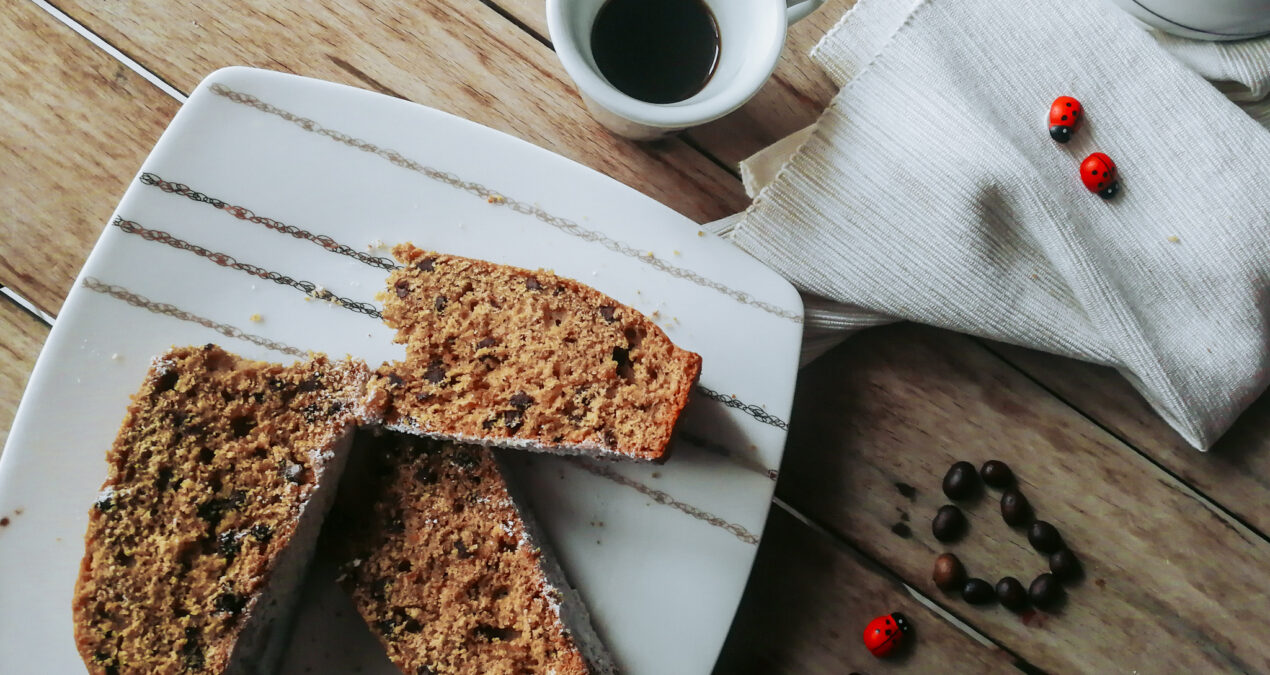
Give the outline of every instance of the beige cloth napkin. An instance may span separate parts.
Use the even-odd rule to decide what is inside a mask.
[[[806,363],[856,330],[897,320],[918,321],[1116,367],[1188,442],[1205,450],[1267,386],[1267,326],[1270,311],[1270,134],[1255,121],[1270,90],[1270,42],[1195,43],[1145,31],[1120,11],[1095,0],[1056,3],[1045,0],[861,0],[811,54],[842,89],[815,125],[760,152],[741,166],[754,202],[748,211],[710,226],[791,280],[807,298]],[[1122,193],[1108,202],[1086,191],[1077,177],[1080,160],[1094,150],[1107,153],[1120,165]],[[1051,100],[1063,94],[1076,96],[1086,106],[1086,123],[1066,146],[1048,139],[1046,117]]]

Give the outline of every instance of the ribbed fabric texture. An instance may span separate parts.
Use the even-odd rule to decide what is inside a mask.
[[[1095,0],[897,0],[862,0],[811,54],[842,89],[805,141],[740,218],[714,227],[817,299],[808,304],[809,352],[820,352],[854,329],[898,319],[913,320],[1116,367],[1173,427],[1197,448],[1206,449],[1267,386],[1267,327],[1270,305],[1270,134],[1118,10]],[[1242,50],[1194,50],[1212,68],[1243,66],[1245,89],[1266,91],[1264,48],[1247,42]],[[1121,194],[1107,202],[1084,189],[1077,170],[1083,157],[1094,151],[1106,152],[1120,166]],[[1053,98],[1066,94],[1083,101],[1085,123],[1065,146],[1049,139],[1047,113]]]

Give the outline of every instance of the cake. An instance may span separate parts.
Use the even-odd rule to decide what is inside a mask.
[[[388,276],[388,289],[381,296],[385,321],[398,332],[394,340],[405,345],[406,360],[380,366],[370,385],[385,406],[385,422],[390,428],[450,440],[552,452],[663,461],[672,432],[700,371],[701,357],[674,345],[658,326],[638,312],[578,282],[542,270],[533,271],[419,249],[403,243],[392,250],[403,266]]]
[[[292,367],[245,360],[210,345],[175,349],[155,359],[139,391],[134,396],[107,458],[108,476],[90,511],[85,553],[73,597],[74,640],[91,674],[272,672],[285,644],[288,613],[316,541],[324,513],[330,508],[355,426],[374,417],[363,403],[369,371],[361,362],[336,362],[318,354]]]
[[[481,674],[486,675],[603,675],[617,671],[592,629],[586,610],[543,545],[542,539],[489,448],[387,432],[378,434],[359,433],[349,471],[323,536],[323,551],[339,566],[341,583],[366,622],[383,643],[391,660],[407,675]]]

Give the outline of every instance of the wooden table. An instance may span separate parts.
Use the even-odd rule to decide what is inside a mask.
[[[1196,673],[1270,672],[1270,402],[1259,400],[1211,454],[1198,454],[1167,428],[1121,377],[1106,369],[924,327],[898,325],[857,336],[803,371],[777,494],[753,576],[717,668],[717,673],[982,672]],[[739,160],[814,120],[835,91],[805,53],[853,2],[834,0],[791,30],[789,47],[774,77],[752,102],[725,119],[670,140],[641,145],[609,136],[589,118],[547,41],[543,0],[298,2],[205,0],[199,4],[64,0],[54,9],[43,2],[11,0],[0,9],[1,196],[6,214],[0,246],[0,285],[55,317],[73,279],[127,183],[188,92],[205,74],[226,65],[251,65],[348,83],[440,108],[525,139],[609,174],[703,223],[736,212],[748,203],[735,170]],[[937,591],[930,578],[932,559],[949,548],[991,582],[1009,573],[1027,581],[1043,570],[1042,559],[1002,523],[991,500],[969,509],[972,537],[947,547],[934,540],[928,523],[943,499],[939,480],[953,460],[1011,463],[1041,516],[1057,525],[1085,563],[1086,574],[1058,613],[1021,618],[998,607],[976,608]],[[0,441],[4,436],[49,324],[16,303],[0,297]],[[904,610],[916,626],[913,648],[896,660],[876,661],[860,644],[860,633],[872,615]]]

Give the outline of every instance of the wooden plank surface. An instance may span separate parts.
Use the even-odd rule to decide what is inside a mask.
[[[47,326],[6,297],[0,296],[0,451],[3,450],[17,407],[36,359],[49,331]]]
[[[64,11],[185,92],[217,68],[230,65],[248,65],[301,74],[379,91],[431,106],[512,134],[587,165],[632,186],[702,223],[740,211],[748,202],[737,180],[679,139],[641,145],[611,136],[590,118],[559,63],[548,48],[483,3],[442,0],[404,4],[383,0],[343,3],[330,0],[300,4],[275,0],[246,4],[226,0],[187,4],[79,0],[59,5]]]
[[[1039,668],[1059,672],[1262,672],[1270,670],[1270,648],[1264,638],[1270,583],[1270,543],[1198,497],[1196,493],[1099,428],[970,339],[929,328],[903,325],[867,331],[803,371],[778,495],[933,597],[940,595],[929,578],[934,557],[946,549],[959,554],[973,575],[993,581],[1009,574],[1027,582],[1046,568],[1042,557],[1030,548],[1024,535],[1003,525],[995,493],[966,510],[972,526],[966,540],[946,546],[933,539],[929,524],[937,508],[947,501],[939,489],[943,474],[954,461],[1000,459],[1012,465],[1040,518],[1055,524],[1084,563],[1087,574],[1058,613],[1025,622],[1001,608],[980,609],[947,597],[946,607]],[[909,532],[896,527],[906,514],[911,518]]]
[[[991,349],[1117,436],[1147,454],[1167,470],[1215,501],[1264,536],[1270,532],[1270,396],[1261,395],[1208,453],[1197,452],[1164,422],[1126,380],[1112,369],[1011,346],[993,343]]]
[[[851,672],[888,673],[907,672],[957,674],[1018,673],[1013,656],[993,646],[984,646],[914,599],[894,580],[835,544],[775,505],[770,513],[749,585],[715,671],[718,675],[839,675]],[[913,629],[906,646],[890,658],[879,660],[867,652],[860,635],[874,616],[900,611],[912,621]]]
[[[0,223],[0,284],[10,287],[47,312],[56,314],[80,267],[126,186],[179,104],[29,1],[4,3],[0,8],[0,81],[0,115],[5,121],[0,127],[0,202],[7,213]]]

